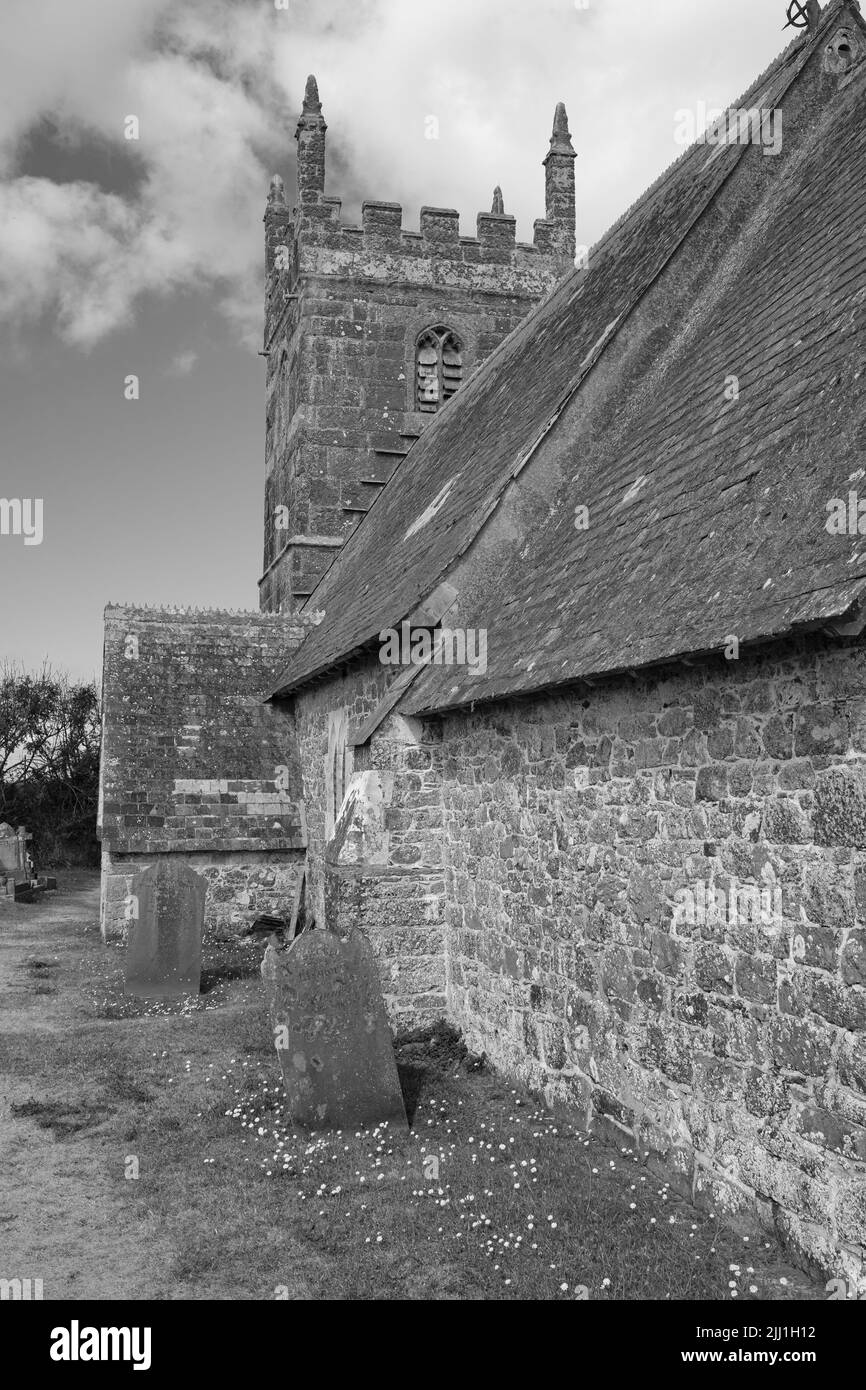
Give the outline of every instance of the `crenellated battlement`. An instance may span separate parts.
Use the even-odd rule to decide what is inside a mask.
[[[320,247],[355,252],[360,248],[367,252],[404,255],[414,260],[437,256],[473,264],[487,258],[498,264],[509,261],[531,263],[538,254],[556,259],[555,269],[562,274],[558,224],[546,219],[536,219],[533,243],[517,242],[517,219],[504,213],[480,212],[477,216],[475,237],[460,234],[460,213],[455,209],[425,207],[420,210],[420,230],[403,227],[403,205],[370,199],[363,203],[361,225],[341,219],[342,200],[331,196],[319,203],[304,208],[299,218],[297,209],[275,212],[269,204],[268,270],[273,271],[276,247]]]
[[[316,78],[309,77],[296,137],[298,144],[298,205],[290,211],[286,202],[283,180],[277,176],[272,180],[266,213],[267,270],[293,271],[292,258],[280,268],[275,266],[275,248],[295,243],[299,251],[297,273],[306,246],[355,253],[394,255],[412,261],[438,257],[472,265],[485,261],[529,268],[537,259],[533,252],[552,259],[552,269],[561,274],[573,266],[575,253],[575,203],[574,152],[564,103],[557,104],[549,152],[543,161],[546,174],[546,216],[535,221],[533,244],[516,242],[516,219],[505,213],[502,189],[495,188],[492,211],[477,213],[475,237],[461,236],[459,212],[453,208],[421,207],[419,230],[403,227],[403,205],[369,198],[363,203],[361,226],[342,221],[342,199],[325,193],[325,124]]]

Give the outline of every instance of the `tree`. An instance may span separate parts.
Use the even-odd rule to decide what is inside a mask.
[[[54,672],[48,665],[34,675],[6,662],[0,669],[0,820],[26,825],[34,833],[34,856],[39,864],[97,864],[99,847],[95,836],[98,795],[100,732],[101,722],[98,693],[94,683],[75,683],[67,674]]]

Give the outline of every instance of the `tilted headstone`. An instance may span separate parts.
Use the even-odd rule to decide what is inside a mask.
[[[375,960],[367,942],[356,932],[345,940],[325,929],[317,929],[301,933],[284,952],[270,943],[261,968],[274,1036],[287,1095],[288,1113],[294,1123],[313,1130],[369,1127],[387,1121],[407,1127],[405,1108]]]
[[[183,863],[161,860],[133,877],[132,888],[123,907],[129,924],[126,964],[126,991],[136,997],[151,1000],[178,998],[200,992],[206,881]]]

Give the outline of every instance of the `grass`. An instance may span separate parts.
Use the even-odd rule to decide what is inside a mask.
[[[549,1111],[536,1097],[485,1069],[445,1027],[401,1040],[397,1056],[412,1127],[314,1135],[293,1132],[284,1110],[284,1097],[258,975],[261,947],[222,941],[206,947],[207,994],[176,1004],[147,1004],[122,993],[122,950],[101,946],[92,921],[72,923],[51,938],[59,956],[49,967],[59,997],[48,1005],[28,995],[27,1027],[0,1032],[0,1064],[25,1090],[12,1108],[13,1124],[34,1125],[63,1150],[73,1206],[76,1183],[88,1183],[87,1200],[107,1215],[99,1252],[99,1278],[112,1281],[117,1294],[156,1299],[680,1300],[824,1298],[824,1290],[787,1265],[775,1241],[693,1208],[633,1150],[577,1128],[574,1115]],[[69,1274],[79,1297],[88,1297],[87,1252]],[[55,1018],[51,1034],[39,1026],[43,1007]]]
[[[489,1074],[441,1065],[441,1038],[432,1037],[430,1066],[419,1064],[416,1041],[411,1064],[419,1090],[412,1131],[401,1133],[385,1127],[361,1133],[297,1136],[286,1125],[281,1091],[268,1061],[241,1060],[209,1081],[222,1095],[229,1084],[236,1100],[224,1117],[240,1127],[252,1194],[265,1179],[262,1201],[275,1202],[313,1260],[302,1261],[309,1298],[642,1299],[700,1300],[724,1297],[777,1298],[804,1288],[802,1279],[779,1266],[780,1252],[768,1240],[736,1233],[684,1203],[628,1149],[615,1149],[538,1106],[534,1098]],[[183,1258],[187,1277],[210,1270],[220,1243],[201,1239]],[[215,1181],[227,1157],[224,1144],[216,1140],[201,1161]],[[214,1108],[202,1120],[219,1121]]]

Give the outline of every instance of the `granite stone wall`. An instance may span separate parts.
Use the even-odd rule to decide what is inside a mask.
[[[205,939],[233,936],[256,915],[267,914],[290,917],[298,877],[303,865],[303,852],[297,850],[279,854],[250,851],[239,852],[211,851],[139,854],[103,853],[102,921],[104,940],[126,940],[129,924],[126,918],[126,900],[134,891],[134,875],[161,859],[170,857],[173,863],[182,862],[206,880],[205,919]]]
[[[617,1127],[679,1172],[684,1189],[726,1211],[748,1206],[779,1229],[797,1255],[824,1270],[859,1280],[866,1241],[866,648],[861,641],[835,646],[818,639],[646,679],[613,682],[566,696],[514,702],[443,720],[441,767],[444,822],[449,1016],[495,1065]]]

